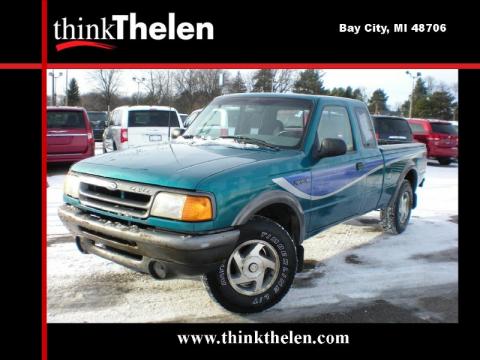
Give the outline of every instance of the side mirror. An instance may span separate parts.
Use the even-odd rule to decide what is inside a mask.
[[[183,135],[183,133],[187,130],[183,128],[172,128],[171,131],[171,138],[174,139],[178,138],[178,137]]]
[[[320,146],[315,153],[315,158],[318,159],[326,157],[332,157],[336,156],[343,155],[347,152],[347,147],[345,141],[341,139],[335,138],[324,138]]]

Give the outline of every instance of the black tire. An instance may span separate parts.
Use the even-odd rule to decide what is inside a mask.
[[[206,288],[212,298],[227,310],[237,313],[253,313],[263,311],[273,306],[277,303],[286,295],[290,288],[296,272],[297,264],[296,246],[293,240],[287,231],[277,223],[267,218],[259,216],[256,216],[240,229],[241,233],[240,238],[235,248],[227,259],[215,270],[202,276]],[[241,293],[232,286],[229,275],[231,271],[226,267],[234,265],[229,261],[236,250],[247,247],[253,241],[260,241],[267,244],[264,246],[277,254],[278,270],[269,280],[271,285],[261,293],[249,295]],[[256,246],[254,242],[251,246]]]
[[[413,204],[413,192],[411,184],[408,180],[403,180],[399,190],[393,202],[386,208],[381,210],[381,225],[384,231],[393,234],[399,234],[405,231],[409,221]],[[401,200],[403,196],[408,196],[408,215],[402,219],[400,209],[401,205]]]
[[[441,165],[442,165],[446,166],[451,164],[452,162],[453,161],[449,158],[439,158],[437,159],[440,164]]]

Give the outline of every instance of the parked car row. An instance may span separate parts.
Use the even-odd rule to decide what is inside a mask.
[[[373,116],[374,124],[377,140],[381,144],[386,144],[415,141],[423,143],[427,146],[428,158],[435,159],[442,165],[449,165],[452,161],[456,161],[458,157],[458,122],[456,126],[450,122],[441,120],[412,118],[408,119],[400,117],[386,116]]]
[[[108,115],[106,111],[92,111],[86,112],[84,108],[72,107],[48,107],[48,162],[74,162],[94,155],[94,141],[103,141],[103,152],[108,152],[168,141],[179,135],[195,121],[203,109],[194,110],[190,115],[179,113],[173,107],[159,106],[123,106],[115,109]],[[396,116],[372,115],[377,143],[382,144],[396,144],[415,141],[426,144],[429,158],[438,160],[441,165],[447,165],[458,158],[458,122],[451,122],[439,120],[413,118],[409,119]],[[216,115],[221,128],[222,120],[222,114],[220,110]]]

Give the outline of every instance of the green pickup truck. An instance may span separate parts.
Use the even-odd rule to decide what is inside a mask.
[[[207,289],[212,297],[226,309],[240,313],[260,312],[279,302],[288,291],[296,273],[302,270],[304,257],[303,241],[334,225],[374,210],[380,210],[381,223],[385,231],[396,234],[404,231],[417,201],[416,188],[423,185],[426,166],[426,149],[423,143],[406,143],[378,146],[368,109],[362,101],[334,97],[291,94],[256,94],[222,95],[211,102],[187,130],[173,129],[176,138],[167,143],[129,149],[93,157],[74,164],[66,177],[64,189],[64,204],[59,210],[59,216],[76,238],[80,252],[94,254],[135,270],[147,273],[158,279],[202,275]]]

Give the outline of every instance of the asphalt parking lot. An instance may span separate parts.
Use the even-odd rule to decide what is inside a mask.
[[[83,255],[77,250],[72,238],[56,217],[56,210],[62,202],[62,185],[68,166],[48,166],[47,252],[48,322],[329,322],[458,322],[458,165],[440,166],[434,161],[428,165],[426,185],[418,191],[418,208],[413,211],[410,225],[403,234],[396,236],[382,234],[378,221],[378,213],[374,212],[330,229],[305,242],[306,269],[297,276],[290,292],[278,305],[260,314],[242,316],[230,313],[209,299],[200,279],[155,280],[147,275],[137,273],[92,255]],[[97,153],[101,152],[97,142]]]

